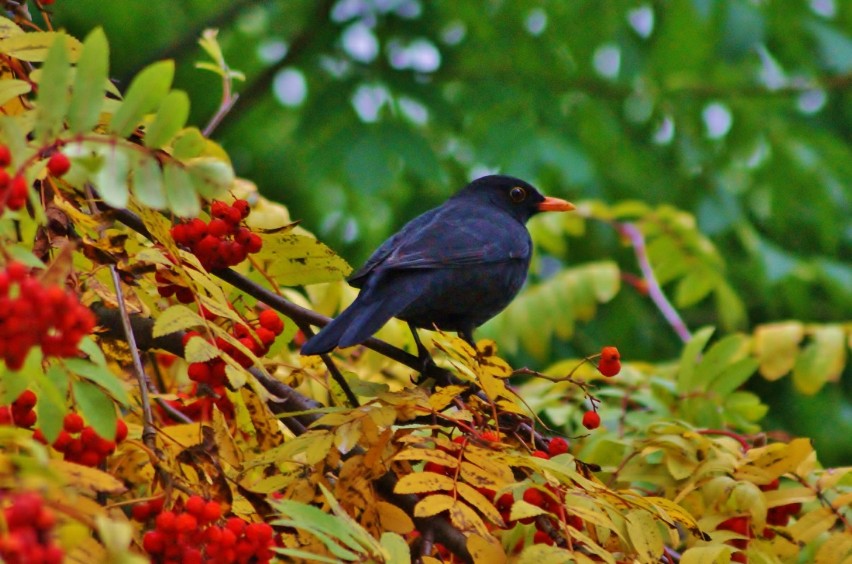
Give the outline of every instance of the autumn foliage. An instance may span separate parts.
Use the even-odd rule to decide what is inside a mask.
[[[108,81],[108,42],[100,29],[82,40],[3,19],[2,59],[3,115],[0,121],[0,359],[0,509],[0,556],[7,562],[109,561],[194,562],[342,561],[605,562],[770,562],[789,561],[840,562],[852,554],[849,502],[852,491],[852,468],[823,469],[807,438],[768,438],[758,423],[766,407],[741,385],[759,373],[781,376],[792,370],[801,345],[775,326],[749,334],[718,335],[709,327],[693,333],[680,358],[658,366],[622,358],[615,343],[597,343],[598,352],[537,370],[509,366],[492,340],[482,339],[475,349],[453,336],[435,332],[431,345],[437,364],[422,374],[400,327],[390,326],[380,335],[406,348],[373,342],[322,358],[298,356],[298,342],[326,319],[313,310],[335,310],[346,300],[348,264],[290,219],[285,206],[263,199],[248,181],[235,178],[227,154],[206,132],[187,125],[189,99],[171,87],[174,67],[167,61],[143,69],[122,93]],[[653,214],[640,205],[612,210],[601,204],[587,208],[583,221],[600,221],[632,236],[627,225],[654,239],[689,229],[670,208]],[[577,290],[577,308],[590,316],[619,289],[613,266],[591,265],[558,279]],[[223,62],[213,33],[207,33],[200,43],[213,62],[203,65],[229,83],[236,77]],[[689,230],[683,252],[708,252],[700,233]],[[562,312],[551,311],[542,323],[562,324]],[[802,328],[818,342],[823,328]],[[515,309],[536,299],[532,293],[520,297]],[[599,291],[581,292],[590,279]]]

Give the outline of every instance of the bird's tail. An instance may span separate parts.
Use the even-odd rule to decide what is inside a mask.
[[[301,350],[301,355],[316,355],[326,353],[337,347],[343,348],[356,345],[366,340],[382,327],[386,322],[404,309],[412,299],[403,292],[389,293],[380,299],[371,298],[369,290],[361,293],[352,304],[314,336],[309,339],[303,346]]]

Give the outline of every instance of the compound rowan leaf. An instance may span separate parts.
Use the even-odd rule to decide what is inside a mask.
[[[158,161],[154,158],[145,154],[134,164],[132,180],[134,194],[140,205],[157,210],[164,209],[167,205],[167,201],[164,189],[164,181],[162,169]]]
[[[405,475],[399,479],[394,489],[395,493],[404,494],[409,494],[414,493],[418,494],[443,490],[452,491],[455,487],[455,481],[451,477],[433,472],[425,471]]]
[[[195,190],[190,176],[184,168],[175,162],[169,161],[164,165],[164,179],[166,198],[170,210],[180,217],[195,217],[200,213],[201,207],[198,195]]]
[[[351,272],[351,268],[344,259],[313,237],[292,233],[283,234],[261,234],[263,248],[253,256],[263,266],[267,276],[276,280],[278,284],[286,286],[304,285],[341,280]]]

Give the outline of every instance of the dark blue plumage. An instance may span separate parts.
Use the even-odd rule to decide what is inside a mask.
[[[539,211],[564,211],[574,208],[568,202],[554,198],[546,198],[524,181],[508,176],[492,175],[475,180],[442,205],[416,217],[379,247],[362,267],[348,281],[362,291],[351,305],[302,347],[302,354],[321,354],[338,347],[347,347],[363,342],[394,316],[407,322],[413,327],[456,331],[471,344],[473,330],[504,309],[519,291],[526,278],[533,245],[524,223]]]

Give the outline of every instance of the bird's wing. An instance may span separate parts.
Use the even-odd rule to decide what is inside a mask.
[[[450,207],[442,207],[427,216],[419,216],[382,245],[349,282],[360,287],[369,273],[379,268],[383,270],[398,269],[458,268],[470,265],[503,262],[516,259],[527,259],[531,252],[531,242],[526,228],[514,219],[488,216],[476,216],[467,211],[467,216],[458,214]]]

